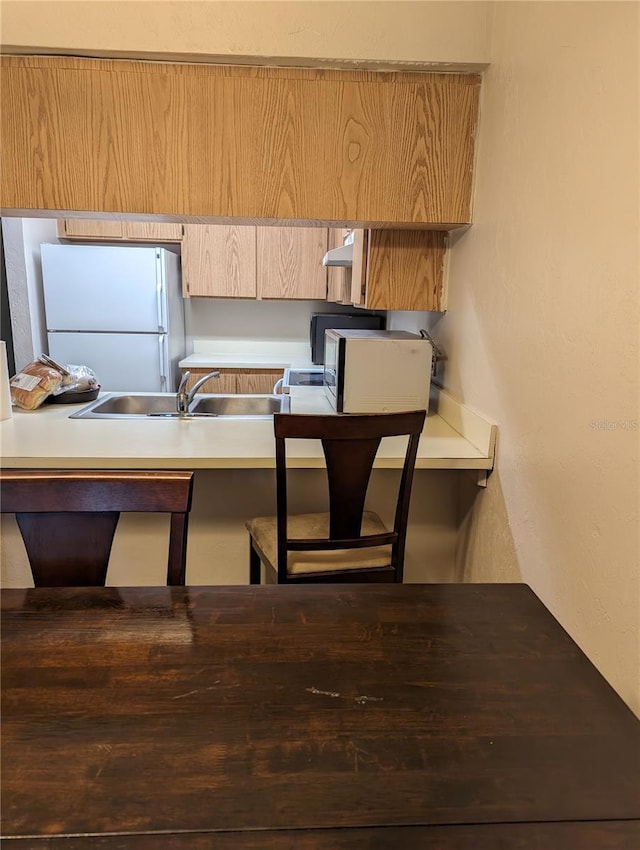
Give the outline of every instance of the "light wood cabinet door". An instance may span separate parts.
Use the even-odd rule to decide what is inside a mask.
[[[122,239],[123,233],[123,222],[118,220],[63,219],[58,221],[58,235],[62,238],[76,239],[107,240],[118,240]]]
[[[220,378],[213,378],[207,381],[199,388],[198,392],[207,393],[236,393],[236,377],[234,372],[230,372],[226,370],[220,370]],[[190,372],[190,377],[187,383],[187,390],[190,390],[197,381],[202,377],[215,369],[215,367],[199,369],[198,368],[182,369],[182,374],[188,371]]]
[[[182,224],[155,222],[134,222],[111,220],[72,219],[58,220],[58,237],[78,240],[151,242],[155,243],[170,242],[179,243],[182,239]]]
[[[367,268],[367,261],[369,238],[369,230],[357,229],[354,231],[353,252],[353,257],[350,280],[350,302],[356,306],[365,306],[366,298]]]
[[[283,369],[258,369],[254,370],[234,369],[224,369],[219,369],[221,377],[208,380],[198,391],[204,393],[231,394],[271,394],[275,383],[283,376]],[[204,369],[193,368],[188,370],[183,368],[182,372],[190,371],[190,377],[187,385],[187,389],[191,388],[200,378],[217,367],[212,367]]]
[[[130,222],[122,221],[123,233],[123,239],[130,241],[160,242],[181,242],[182,238],[182,229],[183,225],[171,223],[153,222]]]
[[[233,394],[237,393],[237,381],[235,371],[220,369],[220,378],[207,381],[203,386],[203,391],[206,392],[224,394]]]
[[[366,289],[365,307],[376,310],[441,311],[446,310],[445,271],[445,255],[448,235],[443,231],[370,230],[367,254]]]
[[[257,70],[233,65],[56,56],[2,56],[3,167],[0,172],[3,207],[10,209],[59,209],[63,199],[67,209],[137,213],[142,206],[151,213],[223,220],[234,218],[249,222],[294,220],[399,224],[406,227],[470,223],[472,178],[481,75],[465,73],[390,72],[349,69],[264,67]],[[73,155],[73,147],[91,151],[93,155]],[[132,138],[139,150],[130,151]]]
[[[283,370],[268,370],[263,370],[248,371],[242,370],[237,373],[237,392],[245,394],[272,394],[275,383],[283,376]]]
[[[327,278],[327,301],[334,303],[345,304],[351,304],[351,269],[344,267],[334,267],[330,266],[326,268]],[[347,229],[330,228],[328,232],[328,250],[340,247],[344,244],[344,239],[350,231]]]
[[[351,304],[373,310],[440,311],[446,310],[445,265],[447,234],[443,231],[377,230],[355,230],[354,249],[351,276]]]
[[[327,250],[328,240],[328,228],[306,227],[257,227],[258,298],[267,299],[310,299],[325,300],[327,295],[327,280],[326,269],[322,265],[322,259]]]
[[[185,297],[194,296],[256,298],[256,228],[251,226],[202,225],[185,225],[182,246],[182,269],[183,291]]]

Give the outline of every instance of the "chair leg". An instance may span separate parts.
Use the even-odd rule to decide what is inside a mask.
[[[259,556],[254,548],[252,539],[250,541],[250,560],[249,579],[251,585],[259,585],[261,582],[261,562]]]

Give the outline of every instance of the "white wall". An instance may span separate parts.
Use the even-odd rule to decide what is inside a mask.
[[[190,298],[185,301],[185,320],[188,346],[194,339],[227,338],[270,339],[309,342],[310,317],[315,312],[354,312],[354,309],[321,301],[256,301],[237,299]]]
[[[47,344],[40,254],[40,244],[44,242],[58,242],[56,221],[51,219],[6,219],[2,222],[8,290],[16,372],[41,354],[48,352]]]
[[[499,422],[498,466],[485,493],[468,512],[459,542],[459,568],[467,581],[527,581],[628,703],[640,714],[640,599],[638,518],[639,378],[638,340],[639,180],[638,4],[632,3],[515,3],[496,3],[492,65],[484,77],[473,226],[452,246],[448,312],[433,331],[447,352],[447,383],[454,393]]]
[[[246,518],[275,514],[275,470],[197,470],[187,549],[187,582],[196,585],[240,585],[248,583],[248,533],[245,526]],[[450,470],[416,470],[407,537],[405,576],[407,582],[450,581],[454,579],[460,473]],[[163,516],[123,514],[119,523],[109,564],[107,583],[115,585],[155,585],[164,583],[168,535],[168,519]],[[2,514],[0,541],[1,585],[5,587],[27,587],[33,584],[23,543],[13,516]],[[291,473],[289,496],[293,510],[302,512],[326,509],[326,476],[322,470],[295,470]],[[369,491],[369,507],[393,524],[394,496],[400,470],[373,470]]]

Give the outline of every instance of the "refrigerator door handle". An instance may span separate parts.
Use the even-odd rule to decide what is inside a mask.
[[[156,279],[157,283],[156,288],[157,305],[158,327],[158,332],[164,332],[168,330],[167,325],[167,321],[166,304],[167,300],[166,295],[166,286],[165,271],[161,252],[156,250]]]
[[[168,385],[167,366],[168,362],[167,341],[167,334],[160,334],[158,338],[159,346],[159,367],[161,392],[168,392]]]

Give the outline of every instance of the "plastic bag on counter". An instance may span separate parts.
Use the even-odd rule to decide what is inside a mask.
[[[50,394],[63,391],[63,383],[69,374],[67,370],[42,355],[36,360],[28,364],[18,373],[10,379],[10,388],[12,403],[19,407],[28,410],[33,410],[39,407]]]
[[[10,379],[10,386],[12,402],[17,406],[27,410],[33,410],[37,408],[48,398],[52,396],[59,396],[68,392],[84,392],[100,388],[95,374],[89,367],[74,365],[62,366],[44,354],[36,360],[24,367],[20,372]]]
[[[82,365],[66,364],[66,370],[69,374],[70,382],[63,385],[63,391],[69,391],[84,392],[99,388],[99,384],[97,376],[89,367]]]

